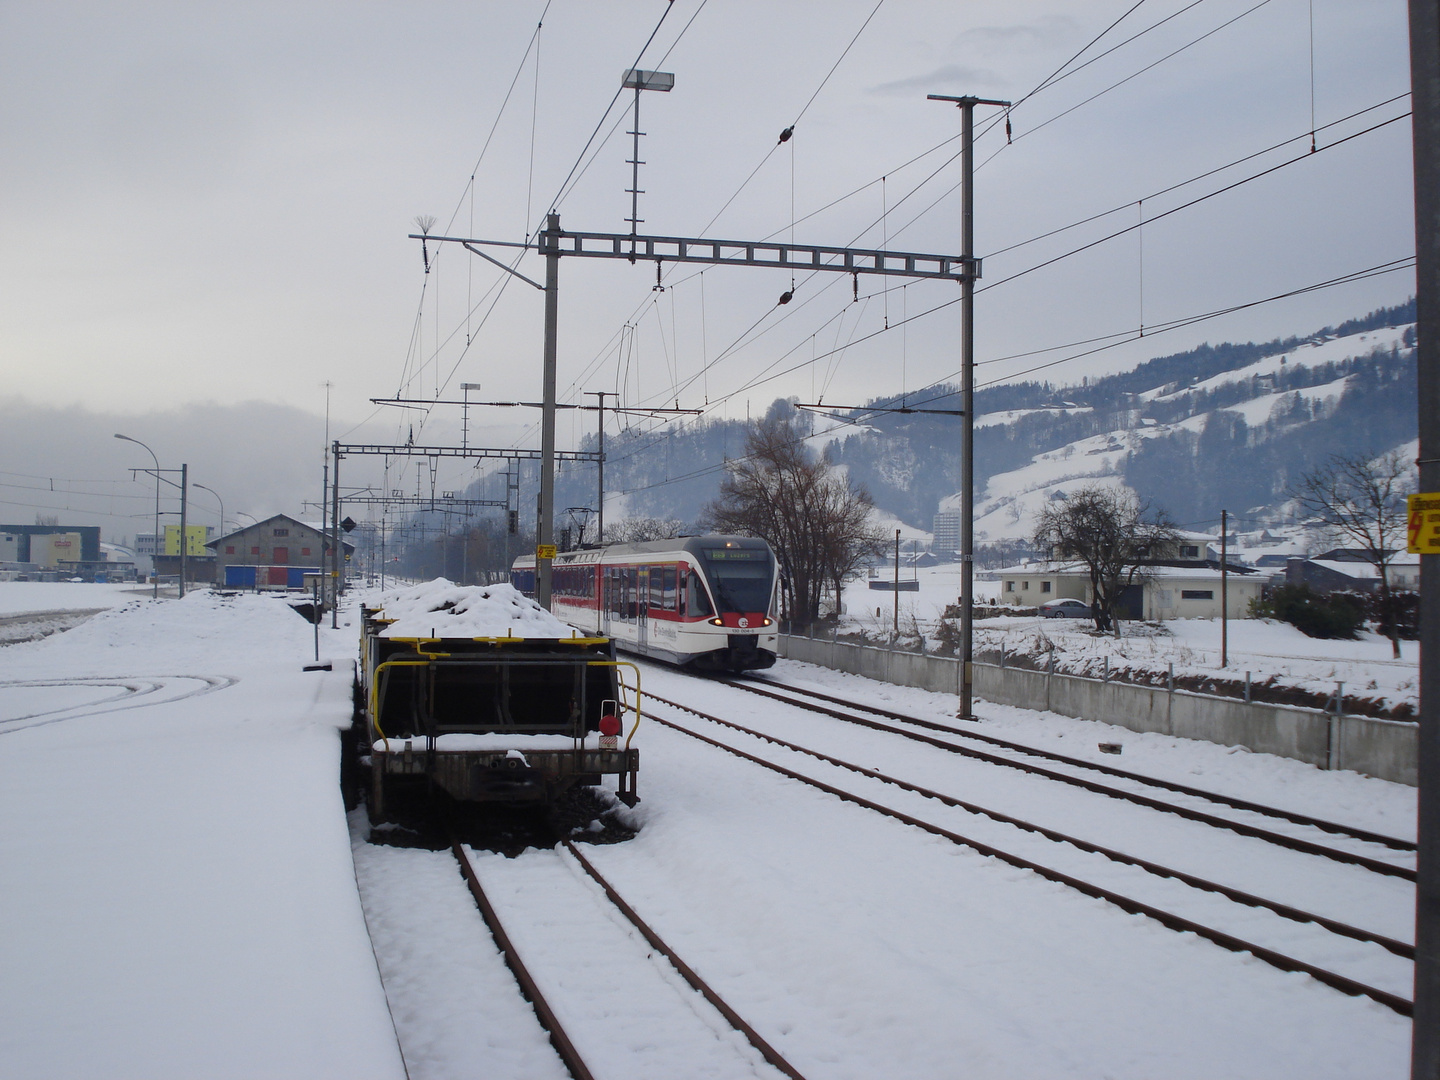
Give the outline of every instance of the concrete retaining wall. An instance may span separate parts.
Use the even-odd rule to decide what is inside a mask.
[[[1113,724],[1132,730],[1204,740],[1300,760],[1327,769],[1351,769],[1374,777],[1415,786],[1417,779],[1417,729],[1413,723],[1326,713],[1319,710],[1280,706],[1024,669],[977,663],[973,665],[973,694],[987,701]],[[959,693],[959,663],[956,659],[839,642],[780,635],[781,656],[900,685],[947,693]]]

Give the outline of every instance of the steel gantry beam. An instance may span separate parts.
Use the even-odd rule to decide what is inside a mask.
[[[340,457],[355,455],[454,458],[493,458],[527,460],[541,460],[542,451],[510,448],[484,448],[470,447],[366,444],[337,444],[336,451]],[[568,461],[596,461],[599,455],[594,452],[556,451],[555,460]]]
[[[543,254],[653,262],[696,263],[829,271],[846,273],[944,279],[958,282],[980,278],[980,260],[959,255],[930,254],[877,249],[787,243],[568,231],[546,229],[539,233],[537,245],[511,244],[471,238],[428,236],[424,240],[474,245],[532,247]]]
[[[965,255],[949,255],[763,241],[745,241],[568,231],[561,229],[559,213],[551,212],[533,244],[411,233],[420,242],[457,243],[545,294],[542,399],[541,493],[537,534],[536,599],[546,608],[550,607],[551,561],[554,556],[554,462],[568,458],[554,450],[559,264],[561,257],[582,257],[654,262],[658,265],[665,262],[749,266],[799,270],[951,280],[969,288],[980,275],[980,264],[968,244]],[[535,250],[545,257],[546,271],[543,285],[480,250],[484,245]],[[596,455],[571,455],[570,459],[594,460]]]

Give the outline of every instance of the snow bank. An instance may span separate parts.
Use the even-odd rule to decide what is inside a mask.
[[[398,638],[458,638],[511,637],[553,639],[579,636],[579,632],[562,622],[509,584],[482,586],[458,586],[442,577],[418,586],[384,593],[373,606],[382,609],[378,618],[393,621],[382,632],[382,636]]]

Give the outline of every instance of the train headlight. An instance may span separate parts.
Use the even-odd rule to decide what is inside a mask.
[[[712,625],[719,626],[723,626],[724,624],[723,619],[719,617],[715,617],[709,620]]]
[[[762,620],[762,626],[768,626],[772,625],[773,620],[767,617]]]

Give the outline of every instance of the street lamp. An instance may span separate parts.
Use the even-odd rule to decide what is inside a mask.
[[[160,529],[159,525],[160,509],[160,468],[158,462],[158,458],[150,447],[139,440],[122,434],[116,433],[114,437],[120,440],[132,442],[143,447],[153,458],[155,469],[156,489],[154,519],[154,530],[152,554],[152,598],[158,599],[158,565],[157,561],[160,544]]]
[[[225,527],[224,520],[225,517],[224,512],[223,499],[217,491],[197,482],[192,482],[191,486],[204,490],[216,495],[220,510],[220,520],[218,537],[224,534]]]

